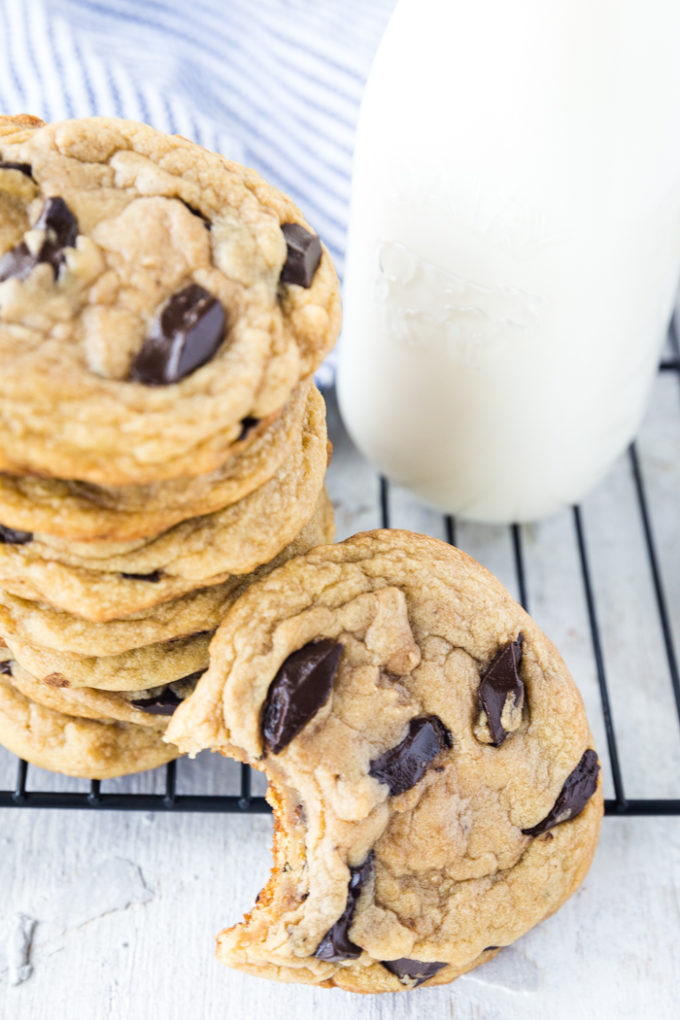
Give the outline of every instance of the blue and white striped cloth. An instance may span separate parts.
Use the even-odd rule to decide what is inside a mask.
[[[145,121],[164,131],[180,133],[209,148],[251,166],[294,199],[326,243],[342,277],[355,126],[363,86],[375,49],[396,0],[192,0],[181,4],[168,0],[0,0],[0,110],[10,113],[27,112],[49,120],[91,115],[116,115]],[[319,382],[329,383],[333,376],[332,356],[319,374]]]

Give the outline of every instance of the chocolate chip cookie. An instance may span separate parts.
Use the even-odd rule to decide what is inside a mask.
[[[392,991],[445,983],[483,962],[557,909],[580,884],[593,857],[602,813],[600,768],[579,693],[556,649],[499,582],[474,560],[444,543],[403,531],[377,531],[314,550],[283,565],[245,591],[228,612],[211,645],[210,667],[172,718],[165,736],[189,753],[213,747],[265,771],[275,818],[274,868],[270,880],[244,922],[218,936],[218,959],[257,975],[366,992]]]
[[[0,670],[0,743],[15,754],[34,765],[71,776],[93,779],[106,779],[157,767],[177,757],[180,751],[162,739],[162,727],[90,718],[55,710],[32,700],[20,691],[9,674]]]
[[[70,716],[105,721],[116,721],[151,727],[163,731],[177,706],[193,691],[199,678],[203,671],[198,671],[172,683],[161,685],[145,690],[118,692],[97,690],[92,688],[76,688],[40,681],[11,658],[3,659],[0,648],[0,672],[9,677],[12,686],[32,702]]]
[[[208,664],[208,647],[214,630],[209,630],[127,650],[116,655],[81,655],[39,646],[25,639],[19,631],[5,606],[0,605],[0,640],[4,640],[9,655],[24,667],[26,671],[48,685],[69,689],[94,688],[103,691],[135,691],[177,681],[189,675],[206,669]]]
[[[189,519],[151,540],[123,543],[80,543],[38,533],[34,534],[0,526],[0,584],[5,590],[20,597],[45,602],[93,621],[104,621],[135,613],[179,597],[192,590],[220,583],[232,575],[243,575],[270,561],[290,542],[313,515],[322,491],[328,456],[324,403],[318,392],[308,407],[295,449],[270,480],[244,498],[215,513]]]
[[[298,386],[282,413],[238,454],[214,471],[194,477],[186,477],[142,485],[106,486],[89,483],[0,472],[0,522],[15,531],[51,535],[77,541],[132,541],[156,536],[190,517],[214,512],[240,500],[271,479],[298,443],[303,423],[322,398],[309,381]]]
[[[24,600],[0,589],[0,641],[9,647],[11,655],[37,678],[61,685],[119,691],[134,690],[171,682],[208,667],[207,647],[213,632],[241,590],[269,570],[317,545],[331,541],[334,533],[333,508],[324,490],[312,518],[296,537],[273,561],[258,568],[253,575],[235,576],[219,585],[189,593],[181,598],[139,613],[105,622],[92,622],[42,603]]]
[[[340,318],[337,278],[325,248],[292,202],[253,172],[180,137],[169,137],[143,124],[108,118],[88,118],[51,124],[26,116],[0,118],[0,445],[0,470],[88,481],[100,485],[141,484],[213,471],[227,460],[247,424],[279,412],[298,383],[313,372],[336,339]]]

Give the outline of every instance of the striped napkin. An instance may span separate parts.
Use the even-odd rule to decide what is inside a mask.
[[[11,113],[26,112],[51,120],[97,114],[122,116],[145,121],[164,131],[180,133],[213,150],[251,166],[294,199],[326,243],[342,278],[354,132],[363,85],[374,53],[395,0],[196,0],[183,4],[165,0],[0,0],[0,111]],[[333,381],[333,356],[321,368],[317,381],[326,386]]]

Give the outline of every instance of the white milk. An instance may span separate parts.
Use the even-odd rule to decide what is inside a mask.
[[[680,276],[680,0],[400,0],[382,43],[367,86],[358,129],[345,296],[345,319],[338,380],[341,409],[354,440],[385,474],[438,508],[470,518],[501,522],[536,518],[579,500],[603,474],[639,428]]]

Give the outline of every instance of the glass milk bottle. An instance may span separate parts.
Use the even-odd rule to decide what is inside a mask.
[[[353,439],[382,472],[437,508],[469,518],[498,522],[532,520],[577,501],[598,481],[638,429],[656,368],[680,273],[680,2],[667,0],[400,0],[378,51],[364,97],[357,137],[338,385],[341,410]]]

